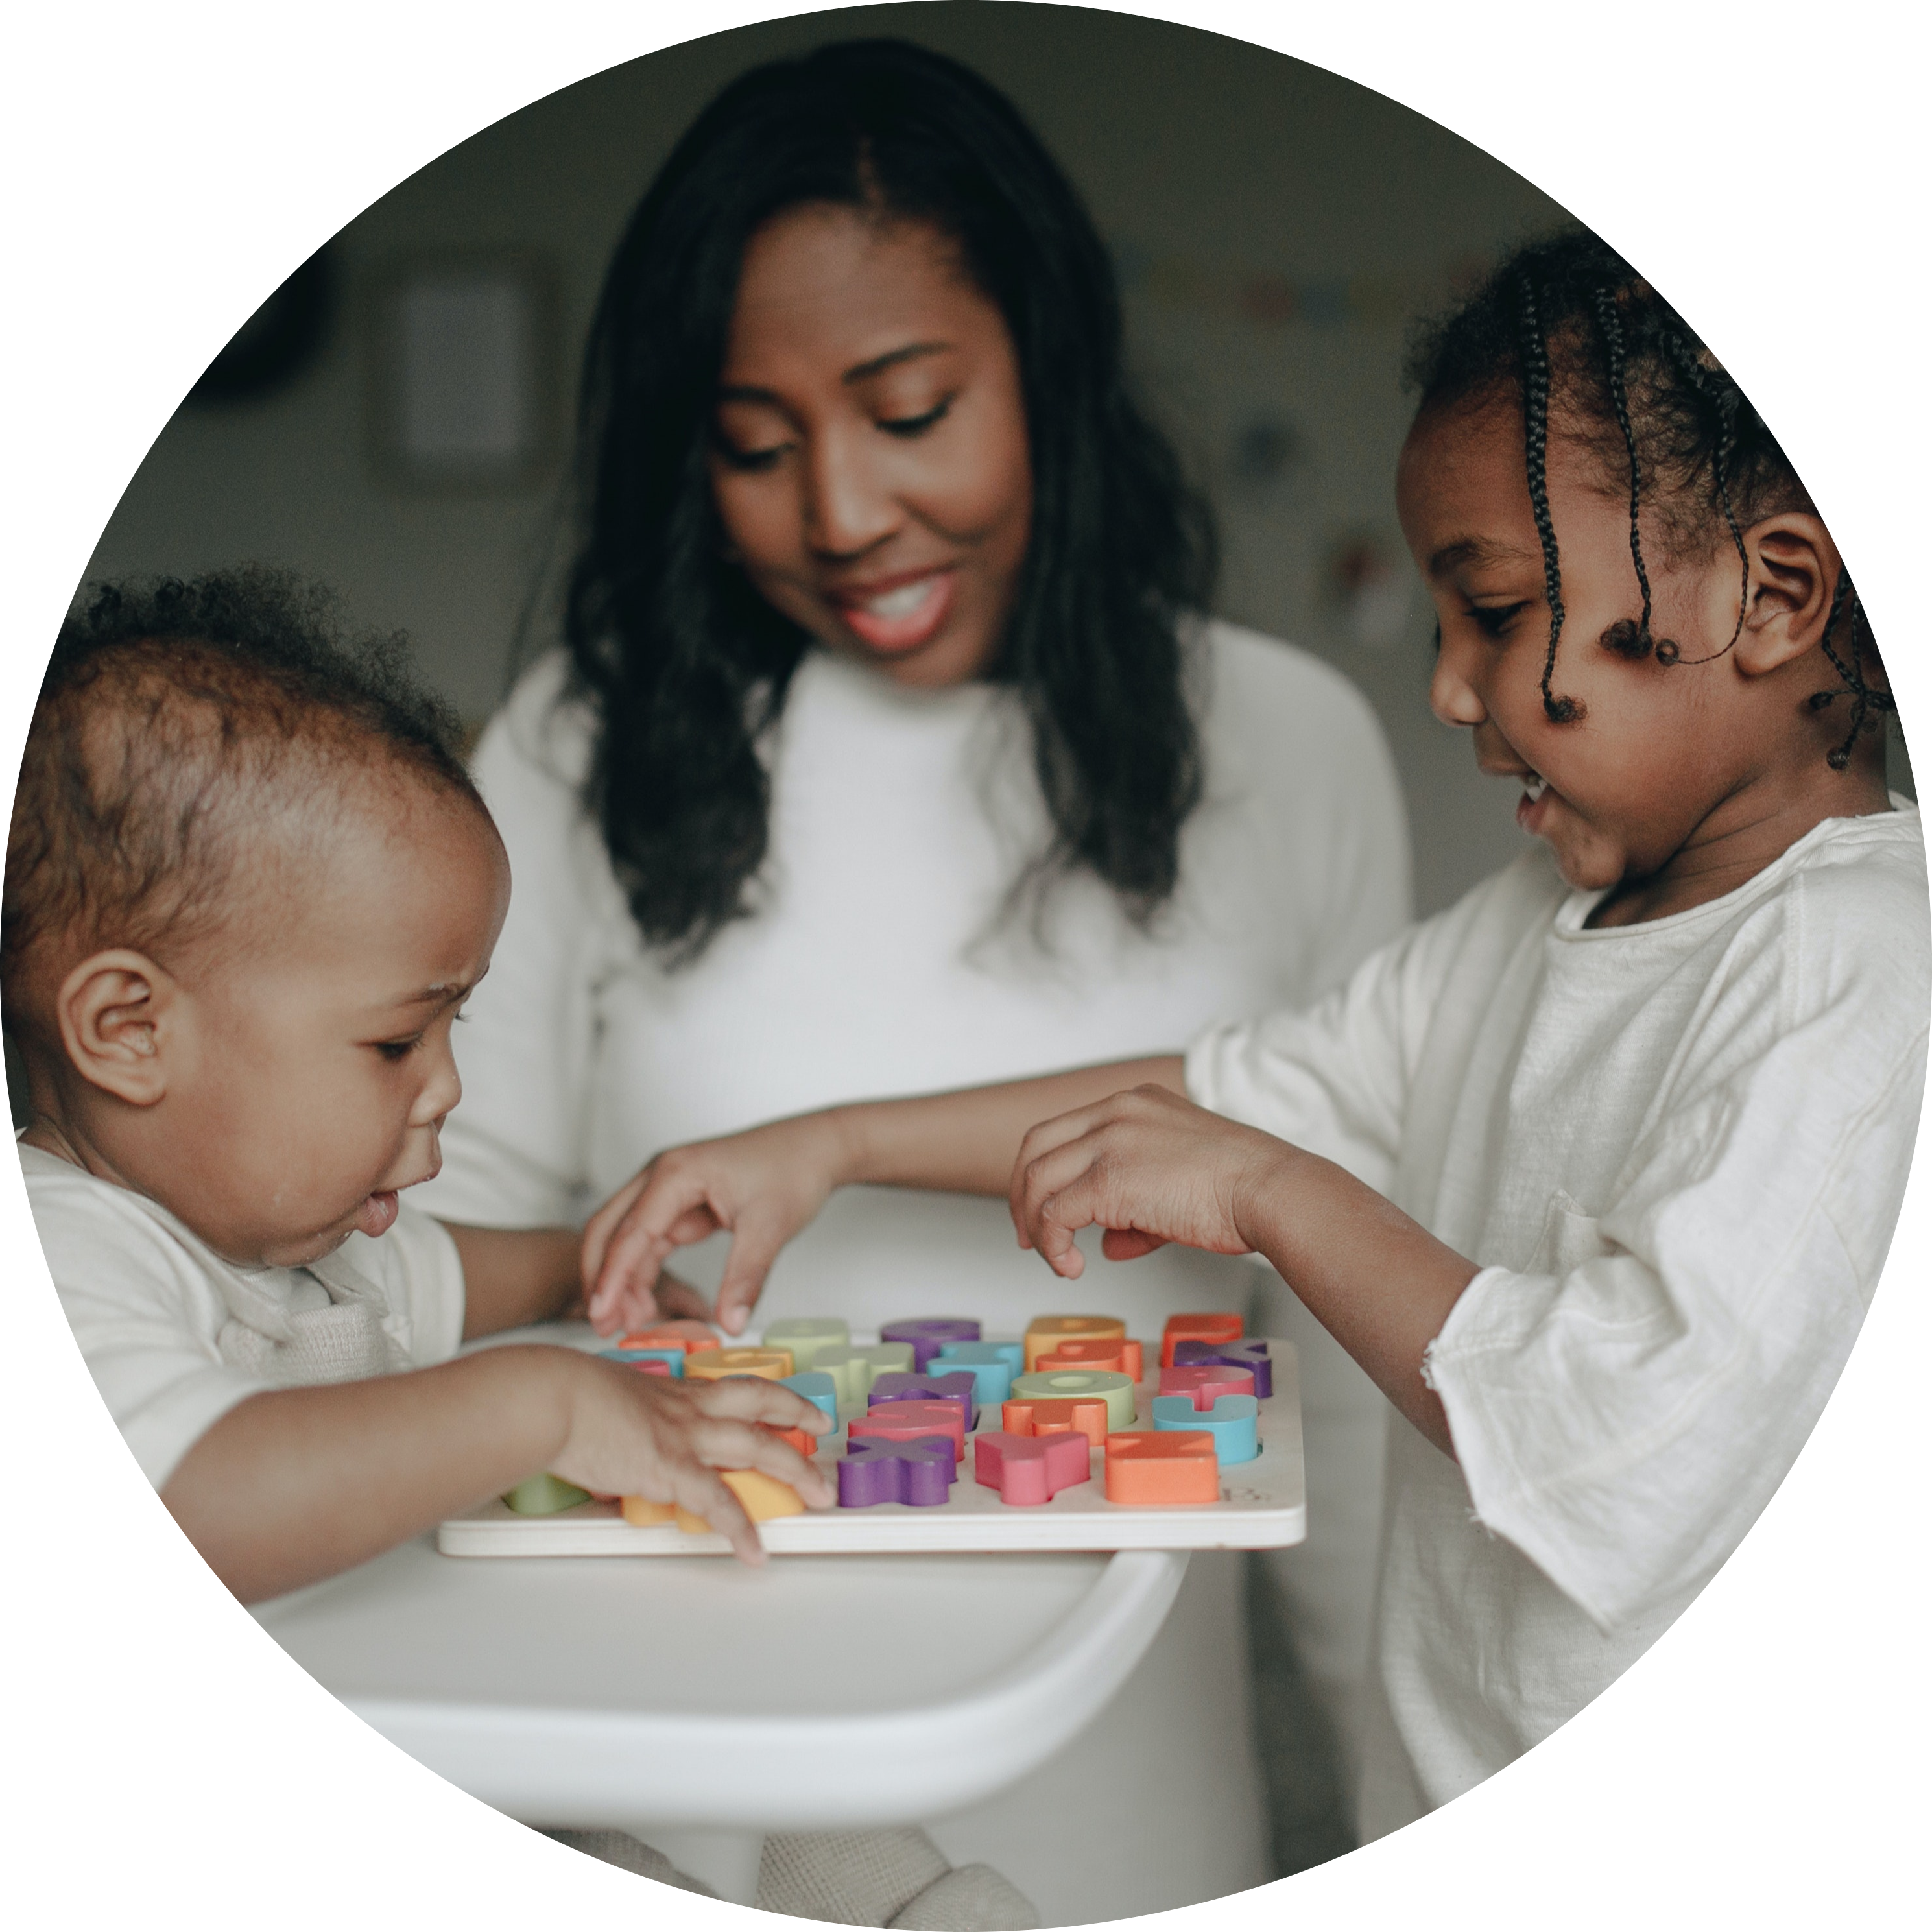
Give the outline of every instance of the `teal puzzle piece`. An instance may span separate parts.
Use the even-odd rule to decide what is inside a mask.
[[[929,1366],[928,1374],[971,1372],[976,1378],[975,1403],[982,1407],[1000,1405],[1010,1397],[1012,1379],[1024,1366],[1024,1346],[1020,1343],[951,1343],[941,1349]]]
[[[836,1383],[831,1375],[818,1371],[803,1371],[783,1378],[783,1385],[800,1394],[813,1404],[836,1426],[839,1419]]]
[[[612,1348],[597,1351],[601,1358],[632,1365],[646,1361],[659,1361],[666,1364],[671,1377],[683,1379],[685,1352],[676,1349]]]
[[[1252,1395],[1225,1395],[1218,1398],[1210,1412],[1196,1409],[1191,1395],[1156,1396],[1153,1403],[1153,1418],[1156,1430],[1206,1431],[1214,1436],[1217,1463],[1222,1467],[1253,1460],[1258,1455],[1258,1400]]]

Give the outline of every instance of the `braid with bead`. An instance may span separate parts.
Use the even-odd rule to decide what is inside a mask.
[[[1695,665],[1712,662],[1726,655],[1736,644],[1749,609],[1750,560],[1736,515],[1728,482],[1728,466],[1737,445],[1737,423],[1740,393],[1726,374],[1720,386],[1697,351],[1676,331],[1666,331],[1664,338],[1667,351],[1683,377],[1717,416],[1719,428],[1712,462],[1714,492],[1739,561],[1741,574],[1738,612],[1731,637],[1719,652],[1684,661],[1674,654],[1666,660],[1659,651],[1660,662]]]
[[[1846,770],[1858,737],[1865,731],[1876,728],[1880,717],[1897,709],[1889,691],[1869,686],[1863,678],[1860,628],[1869,637],[1869,626],[1847,574],[1841,568],[1820,644],[1841,681],[1840,688],[1815,692],[1808,702],[1814,712],[1830,706],[1839,696],[1850,694],[1853,698],[1849,730],[1844,740],[1828,754],[1828,761],[1837,771]],[[1842,614],[1846,614],[1850,662],[1840,658],[1831,640]]]
[[[1553,724],[1574,722],[1582,716],[1582,707],[1573,698],[1554,695],[1551,686],[1565,613],[1562,598],[1559,554],[1548,500],[1546,471],[1550,365],[1534,284],[1526,273],[1518,278],[1525,428],[1526,479],[1544,560],[1546,596],[1550,613],[1550,631],[1540,686],[1544,712]]]
[[[1629,412],[1624,374],[1625,355],[1623,329],[1611,290],[1600,284],[1592,291],[1592,304],[1605,354],[1609,388],[1613,412],[1625,446],[1630,470],[1629,541],[1634,570],[1642,597],[1642,616],[1634,628],[1629,619],[1618,620],[1606,628],[1599,641],[1620,654],[1635,659],[1648,655],[1654,644],[1652,633],[1652,594],[1641,545],[1640,525],[1642,476],[1640,458]],[[1676,647],[1666,639],[1656,645],[1660,654],[1667,648],[1674,653]]]

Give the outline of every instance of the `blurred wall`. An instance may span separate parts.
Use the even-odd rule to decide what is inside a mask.
[[[290,563],[335,584],[358,621],[409,631],[425,673],[476,723],[502,695],[518,622],[557,532],[557,472],[502,494],[410,493],[385,482],[368,453],[370,292],[389,263],[416,250],[518,248],[550,257],[561,292],[558,386],[566,396],[605,259],[632,205],[682,127],[722,82],[754,62],[830,39],[890,32],[967,59],[1016,99],[1082,190],[1120,263],[1136,362],[1148,394],[1220,508],[1225,547],[1222,614],[1318,651],[1361,685],[1382,714],[1409,793],[1421,910],[1437,908],[1519,848],[1510,788],[1475,775],[1466,736],[1435,723],[1425,704],[1431,624],[1393,518],[1392,465],[1408,417],[1397,376],[1405,316],[1446,299],[1456,280],[1512,239],[1559,223],[1562,212],[1511,171],[1409,110],[1328,74],[1233,40],[1131,17],[1045,6],[933,4],[823,12],[698,40],[598,75],[489,128],[398,187],[343,232],[336,248],[344,298],[320,354],[298,381],[261,401],[183,406],[155,445],[100,539],[89,574],[195,571],[250,557]]]

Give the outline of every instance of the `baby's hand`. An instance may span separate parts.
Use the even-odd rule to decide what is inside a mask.
[[[755,1528],[717,1472],[754,1468],[790,1486],[809,1506],[830,1507],[836,1494],[822,1474],[771,1430],[796,1427],[816,1436],[834,1426],[816,1406],[778,1383],[741,1376],[696,1383],[650,1376],[586,1355],[573,1355],[567,1366],[569,1412],[566,1445],[548,1466],[555,1474],[597,1494],[637,1496],[681,1505],[729,1539],[740,1559],[754,1564],[765,1559]]]
[[[1034,1247],[1064,1278],[1076,1278],[1084,1266],[1073,1236],[1081,1227],[1097,1224],[1107,1230],[1102,1249],[1112,1260],[1130,1259],[1172,1241],[1213,1252],[1250,1252],[1256,1244],[1243,1230],[1244,1207],[1294,1150],[1274,1138],[1203,1109],[1160,1086],[1150,1084],[1034,1126],[1022,1142],[1010,1184],[1010,1208],[1022,1246]]]

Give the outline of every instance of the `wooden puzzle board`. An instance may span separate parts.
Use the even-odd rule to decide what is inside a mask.
[[[1270,1337],[1274,1394],[1258,1403],[1259,1456],[1221,1470],[1221,1500],[1214,1504],[1138,1507],[1108,1502],[1103,1493],[1101,1452],[1093,1452],[1093,1478],[1034,1507],[1011,1506],[974,1480],[971,1437],[946,1504],[923,1508],[889,1502],[863,1508],[836,1508],[769,1520],[759,1526],[765,1549],[775,1554],[999,1552],[1281,1547],[1300,1542],[1306,1532],[1297,1358],[1292,1343]],[[442,1523],[437,1546],[444,1555],[473,1557],[728,1555],[724,1538],[687,1534],[671,1524],[639,1527],[625,1522],[616,1504],[589,1502],[547,1516],[522,1516],[496,1499]],[[862,1410],[848,1408],[814,1460],[832,1481],[845,1439],[842,1424]],[[1137,1427],[1150,1428],[1158,1369],[1136,1387]],[[982,1420],[998,1427],[998,1408],[982,1411]]]

